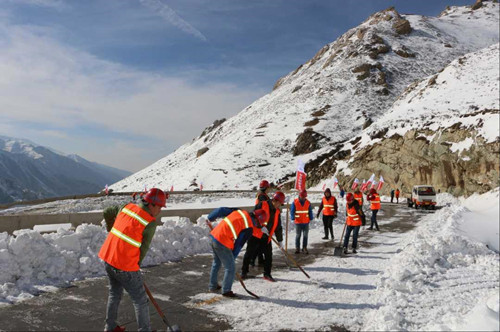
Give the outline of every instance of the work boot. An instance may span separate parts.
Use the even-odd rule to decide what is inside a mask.
[[[213,293],[217,293],[221,290],[222,286],[218,284],[215,289],[209,289],[209,292]]]
[[[126,331],[126,327],[124,326],[118,326],[118,325],[112,330],[110,331],[113,332],[122,332]]]
[[[369,230],[373,230],[373,227],[368,227],[370,228],[366,228]]]
[[[276,281],[271,275],[265,274],[263,278],[264,279],[271,282],[276,282]]]
[[[300,250],[301,249],[297,248],[296,247],[295,254],[300,254]]]
[[[248,274],[246,273],[242,273],[241,276],[242,279],[244,280],[248,279]]]
[[[352,250],[352,253],[356,254],[357,252],[357,251],[354,247]]]
[[[379,227],[377,227],[376,230],[379,231],[380,231]]]
[[[328,237],[326,236],[321,239],[323,240],[328,240]]]
[[[307,248],[303,248],[302,251],[306,254],[308,254],[308,252]]]
[[[238,296],[234,293],[231,291],[230,291],[223,293],[222,296],[232,298],[238,298]]]
[[[348,254],[347,248],[345,246],[343,249],[343,253],[346,254]]]

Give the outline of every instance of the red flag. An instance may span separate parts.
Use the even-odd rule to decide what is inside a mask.
[[[377,191],[380,191],[384,183],[384,180],[382,176],[380,176],[379,183],[377,187]]]
[[[335,189],[338,184],[338,180],[336,177],[334,178],[333,189]]]
[[[326,183],[324,183],[322,187],[322,190],[325,191],[325,189]]]
[[[105,190],[105,194],[108,195],[109,191],[108,185],[106,183]]]
[[[200,183],[200,189],[202,192],[203,188],[203,183]]]
[[[361,191],[365,191],[367,187],[367,183],[365,179],[363,179],[363,182],[360,189]]]
[[[299,171],[296,172],[296,176],[295,189],[298,189],[296,190],[301,191],[305,189],[306,183],[306,173]]]
[[[172,185],[170,189],[171,192],[175,191],[174,190],[174,186]]]
[[[357,178],[356,177],[351,187],[352,190],[355,190],[359,184],[359,179]]]
[[[377,184],[377,181],[373,181],[372,185],[371,185],[370,189],[374,189]]]

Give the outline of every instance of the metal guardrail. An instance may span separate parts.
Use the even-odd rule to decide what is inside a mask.
[[[0,232],[6,232],[10,234],[17,230],[26,229],[32,229],[36,225],[70,224],[75,228],[80,225],[85,224],[91,224],[100,225],[103,218],[102,211],[96,212],[75,213],[55,214],[34,214],[10,215],[0,216]],[[162,210],[157,218],[158,220],[162,217],[184,217],[189,218],[194,223],[199,217],[210,213],[215,208],[203,208],[201,209],[182,209]],[[254,206],[244,206],[240,208],[250,211],[254,209]],[[289,204],[283,205],[282,210],[289,208]],[[310,203],[314,207],[319,206],[319,203]]]

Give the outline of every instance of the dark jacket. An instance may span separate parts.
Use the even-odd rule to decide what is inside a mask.
[[[270,232],[274,226],[274,222],[275,214],[277,213],[277,209],[273,206],[272,202],[273,201],[269,199],[267,202],[269,206],[270,215],[269,217],[269,221],[266,227]],[[281,213],[278,217],[278,224],[276,227],[274,234],[278,242],[282,242],[283,240],[283,230],[281,220]],[[261,202],[256,205],[254,210],[261,209],[262,207],[262,202]],[[265,234],[264,233],[262,239],[266,239],[267,242],[267,235]]]

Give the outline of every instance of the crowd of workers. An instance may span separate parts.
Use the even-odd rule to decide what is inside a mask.
[[[125,331],[124,327],[117,324],[118,307],[124,290],[128,292],[134,306],[139,331],[150,331],[149,305],[142,276],[140,269],[140,265],[148,250],[157,226],[156,218],[164,206],[169,195],[156,187],[142,194],[137,204],[133,202],[119,206],[112,206],[103,211],[106,227],[109,233],[98,255],[104,262],[109,282],[109,290],[105,324],[105,331]],[[238,297],[231,289],[236,273],[235,260],[245,244],[247,245],[241,269],[241,279],[249,278],[249,265],[255,265],[255,260],[259,258],[264,267],[263,278],[271,282],[277,281],[272,277],[272,239],[282,250],[283,232],[281,217],[281,208],[286,202],[285,194],[280,190],[269,196],[270,185],[267,180],[261,180],[256,198],[254,210],[250,212],[239,208],[220,207],[212,211],[205,220],[211,229],[210,234],[213,257],[208,288],[212,292],[221,292],[224,297]],[[343,253],[348,255],[348,245],[352,234],[352,253],[357,253],[359,229],[365,225],[365,215],[363,209],[364,195],[359,189],[346,193],[341,186],[340,197],[346,201],[345,235],[343,242]],[[290,217],[295,226],[295,254],[308,254],[308,241],[309,225],[314,219],[312,204],[307,198],[307,190],[301,190],[290,205]],[[324,229],[324,240],[334,240],[333,221],[338,216],[338,201],[327,187],[316,214],[318,220],[321,213]],[[368,230],[378,229],[377,214],[381,207],[379,194],[371,188],[366,198],[370,202],[371,224]],[[222,284],[218,284],[218,272],[223,265],[224,271]],[[214,228],[210,223],[222,219]],[[396,192],[396,198],[399,199],[399,188]]]

